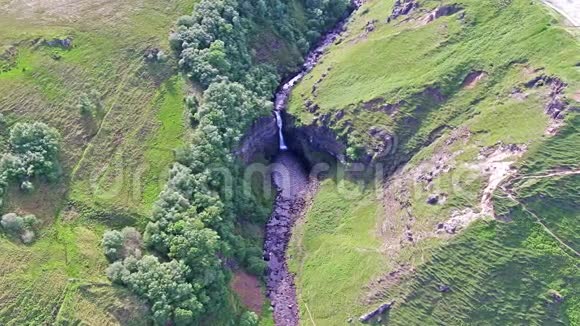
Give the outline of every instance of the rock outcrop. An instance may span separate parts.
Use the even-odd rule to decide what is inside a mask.
[[[417,9],[419,6],[418,2],[415,0],[396,0],[394,4],[393,9],[391,15],[387,18],[387,22],[389,22],[402,16],[410,14],[413,10]]]
[[[445,5],[438,7],[432,11],[423,19],[423,24],[427,24],[441,17],[445,16],[449,16],[454,14],[462,10],[463,8],[457,4],[453,4],[449,5]]]
[[[316,155],[328,155],[341,162],[346,162],[346,143],[340,140],[333,130],[325,126],[311,125],[297,126],[293,118],[287,114],[283,114],[286,122],[284,131],[287,139],[288,147],[293,151],[301,155],[311,164],[317,163]]]
[[[274,116],[265,116],[256,120],[250,129],[246,132],[234,154],[244,163],[247,164],[251,163],[258,155],[263,155],[268,158],[274,156],[278,151],[279,145],[277,124]]]

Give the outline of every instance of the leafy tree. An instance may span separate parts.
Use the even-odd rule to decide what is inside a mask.
[[[133,257],[128,257],[122,262],[114,262],[107,270],[107,274],[113,282],[126,285],[134,292],[148,299],[152,306],[152,310],[155,321],[161,325],[165,324],[169,321],[177,319],[183,321],[187,316],[190,321],[198,317],[203,310],[203,306],[195,292],[200,286],[187,281],[187,276],[190,272],[189,268],[184,264],[175,260],[161,263],[155,256],[147,255],[138,260]]]
[[[35,236],[34,230],[39,223],[35,216],[31,214],[27,215],[23,217],[18,215],[14,213],[10,213],[3,215],[0,224],[4,230],[8,233],[12,235],[20,238],[22,242],[27,244],[32,242],[34,240]]]
[[[170,44],[178,53],[180,66],[187,76],[205,89],[202,102],[191,96],[184,100],[195,127],[191,145],[177,151],[177,161],[171,169],[169,179],[154,206],[151,217],[144,234],[145,243],[163,262],[154,256],[146,255],[139,259],[130,255],[122,261],[115,261],[106,273],[113,282],[124,285],[150,302],[156,323],[163,324],[171,320],[176,324],[191,325],[197,322],[202,313],[215,313],[227,302],[228,273],[224,270],[222,260],[235,255],[252,273],[261,274],[265,268],[260,249],[245,242],[235,231],[234,222],[237,214],[258,215],[249,220],[262,221],[265,215],[255,197],[242,195],[241,185],[234,185],[234,189],[225,189],[226,182],[217,170],[226,169],[240,179],[235,160],[231,153],[245,131],[258,116],[269,114],[272,108],[271,97],[281,78],[276,67],[266,64],[255,64],[252,45],[259,28],[265,24],[274,27],[276,33],[305,52],[313,41],[320,36],[320,32],[339,18],[348,4],[348,0],[306,0],[308,27],[299,26],[291,16],[286,2],[281,0],[200,0],[192,15],[179,18],[175,31],[170,37]],[[125,236],[116,233],[103,243],[119,258],[120,243],[125,243]],[[247,312],[238,321],[240,325],[257,325],[257,315]]]
[[[20,181],[22,190],[33,190],[30,178],[37,176],[45,176],[51,179],[55,178],[58,171],[57,160],[57,156],[59,148],[60,136],[56,130],[47,126],[46,124],[38,122],[32,123],[18,123],[13,126],[10,132],[9,140],[10,152],[4,155],[0,161],[0,173],[3,174],[4,183],[11,179]]]
[[[9,213],[2,216],[1,222],[0,222],[2,226],[6,231],[14,234],[18,234],[23,230],[25,225],[24,220],[23,218],[14,213]]]
[[[114,261],[132,256],[137,258],[141,257],[142,240],[141,235],[134,227],[125,227],[122,231],[110,230],[105,232],[102,240],[102,244],[105,254],[110,261]]]
[[[109,260],[114,261],[120,258],[120,252],[123,246],[124,238],[121,232],[114,230],[109,230],[104,233],[102,241],[102,245],[104,249],[105,254]]]

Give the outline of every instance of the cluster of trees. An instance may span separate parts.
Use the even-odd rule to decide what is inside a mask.
[[[49,180],[54,180],[58,177],[59,169],[57,158],[60,145],[60,134],[55,129],[50,127],[43,123],[37,122],[32,123],[16,123],[10,131],[9,139],[8,143],[9,149],[8,153],[4,154],[0,160],[0,208],[2,205],[2,198],[9,182],[13,181],[19,183],[22,190],[26,191],[30,191],[34,189],[32,181],[33,177],[45,177]]]
[[[22,242],[27,244],[32,242],[35,238],[35,230],[39,222],[35,216],[31,214],[23,216],[18,215],[15,213],[10,213],[3,215],[0,221],[0,224],[5,232],[11,235],[19,238]]]
[[[115,262],[106,271],[112,281],[124,285],[150,302],[155,321],[161,325],[170,322],[187,325],[195,324],[202,316],[219,312],[227,301],[229,275],[223,264],[224,259],[234,258],[256,274],[264,273],[265,263],[261,257],[261,250],[239,235],[235,227],[236,215],[255,221],[263,221],[267,216],[267,210],[252,196],[242,192],[240,168],[231,153],[243,133],[256,118],[270,113],[272,107],[271,98],[280,78],[273,66],[253,63],[249,39],[259,26],[270,25],[289,42],[304,43],[304,50],[317,38],[321,30],[342,15],[348,4],[347,0],[304,1],[309,26],[298,26],[290,14],[286,2],[279,0],[201,0],[192,15],[180,18],[177,23],[177,31],[171,35],[171,44],[180,56],[180,65],[189,77],[205,89],[202,98],[189,97],[185,101],[192,123],[196,126],[192,144],[178,151],[177,160],[170,172],[169,180],[154,206],[152,215],[143,237],[150,254],[140,257],[119,254],[125,240],[122,233],[106,233],[103,244],[108,257]],[[255,314],[245,313],[239,318],[232,316],[238,324],[257,325]]]

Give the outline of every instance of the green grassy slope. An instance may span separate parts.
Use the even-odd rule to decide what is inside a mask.
[[[368,131],[373,125],[387,130],[398,138],[398,149],[384,162],[401,165],[378,192],[366,191],[367,204],[380,208],[372,212],[355,212],[358,202],[350,204],[336,187],[322,186],[305,221],[293,238],[289,257],[296,276],[302,324],[341,325],[386,302],[395,301],[393,309],[378,324],[398,325],[525,324],[554,324],[573,325],[578,322],[578,242],[578,188],[580,184],[577,147],[578,114],[571,111],[555,135],[549,132],[556,123],[543,112],[550,98],[550,86],[527,88],[524,84],[541,75],[557,76],[567,84],[563,94],[570,106],[579,105],[574,95],[580,90],[580,45],[576,36],[564,30],[539,2],[521,1],[463,1],[441,3],[458,3],[464,8],[462,12],[423,25],[423,18],[441,1],[420,1],[420,9],[386,25],[394,1],[368,1],[348,26],[348,35],[340,44],[332,46],[321,63],[293,92],[289,111],[306,125],[328,113],[332,117],[341,109],[344,113],[343,118],[331,118],[328,124],[353,147],[368,146],[373,140]],[[475,220],[468,228],[460,226],[455,235],[437,231],[439,223],[450,222],[453,215]],[[369,240],[368,247],[355,253],[358,264],[354,269],[347,250],[345,255],[334,254],[348,243]],[[463,80],[473,71],[486,71],[482,79],[471,85]],[[341,238],[340,244],[321,250],[326,239]],[[303,104],[306,99],[316,103],[320,108],[312,114]],[[364,25],[376,19],[374,31],[364,35]],[[437,205],[428,204],[427,199],[436,193],[442,198]],[[329,225],[357,225],[352,233]],[[380,107],[387,104],[396,105],[394,110],[381,111]],[[515,144],[517,149],[510,150],[499,144]],[[449,285],[450,292],[440,292],[440,285]],[[493,202],[481,199],[492,194]],[[312,86],[318,82],[317,91],[313,95]]]
[[[461,13],[448,17],[443,17],[423,26],[421,21],[429,9],[438,5],[440,1],[421,1],[421,10],[412,15],[415,20],[408,22],[395,21],[390,24],[384,24],[392,8],[393,1],[371,1],[365,5],[349,26],[349,33],[340,44],[332,47],[323,60],[296,89],[292,96],[289,111],[300,118],[303,123],[310,123],[315,116],[303,108],[304,101],[309,100],[318,105],[317,117],[343,109],[345,116],[330,127],[340,135],[345,133],[351,147],[370,142],[369,136],[360,131],[376,125],[401,134],[399,139],[406,145],[408,135],[403,135],[402,130],[419,128],[433,130],[445,123],[450,123],[453,117],[470,105],[482,99],[482,95],[463,100],[454,111],[440,109],[441,102],[432,103],[432,98],[418,95],[429,87],[438,90],[446,102],[460,90],[464,78],[472,71],[485,70],[491,77],[489,84],[497,84],[515,63],[526,63],[535,68],[544,68],[547,75],[556,74],[570,83],[569,92],[578,89],[578,69],[573,67],[578,62],[576,42],[572,36],[553,25],[557,22],[547,14],[546,10],[539,2],[513,1],[495,1],[485,2],[463,1],[455,2],[465,7],[464,18],[460,18]],[[388,115],[364,105],[370,101],[376,101],[380,104],[395,104],[404,101],[400,108],[400,114]],[[365,34],[364,25],[376,19],[374,31]],[[315,97],[310,90],[317,81],[319,85]],[[523,15],[527,18],[518,24],[513,23]],[[354,131],[349,131],[350,122],[355,126]],[[414,137],[426,138],[422,132]]]
[[[148,311],[144,304],[122,289],[111,287],[104,273],[107,264],[100,245],[102,233],[111,226],[142,224],[164,182],[166,169],[174,159],[172,150],[182,144],[186,135],[186,123],[183,117],[183,97],[190,87],[178,76],[174,60],[164,63],[148,63],[142,58],[148,48],[159,48],[169,55],[168,32],[179,15],[191,12],[194,1],[173,0],[164,2],[146,1],[74,1],[44,2],[29,6],[29,2],[1,0],[0,6],[0,111],[10,123],[0,131],[0,150],[9,126],[18,121],[42,121],[58,129],[64,137],[61,156],[63,175],[57,184],[40,184],[32,194],[24,194],[13,188],[9,193],[4,211],[33,212],[43,221],[38,241],[27,247],[4,235],[0,235],[0,274],[3,280],[0,286],[0,325],[42,324],[141,325],[148,323]],[[102,110],[91,117],[83,117],[77,107],[82,96],[94,91],[99,94]],[[42,40],[71,37],[73,48],[48,47]]]

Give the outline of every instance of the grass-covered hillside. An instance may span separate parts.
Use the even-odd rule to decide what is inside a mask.
[[[17,123],[41,121],[58,130],[63,138],[59,158],[60,176],[56,182],[34,181],[36,190],[25,194],[14,184],[10,186],[1,211],[36,215],[40,222],[36,241],[26,246],[3,232],[0,239],[0,325],[44,324],[139,325],[146,323],[148,313],[145,305],[123,290],[111,287],[104,273],[107,263],[100,246],[103,230],[115,225],[136,225],[145,223],[145,216],[164,183],[163,173],[174,159],[172,150],[183,142],[186,130],[183,115],[183,95],[189,91],[177,74],[176,63],[171,58],[168,37],[171,26],[178,17],[192,10],[195,1],[23,1],[1,0],[0,5],[0,112],[5,120],[0,126],[0,152],[5,153],[9,130]],[[147,59],[143,57],[153,49],[160,49],[168,56],[167,60]]]
[[[312,44],[347,10],[348,1],[261,1],[247,0],[199,1],[110,1],[106,0],[22,1],[0,0],[0,277],[0,324],[179,325],[206,324],[210,325],[257,324],[262,311],[264,324],[271,322],[259,280],[264,271],[261,231],[271,200],[243,192],[241,165],[232,154],[244,133],[257,117],[271,114],[271,97],[283,76],[297,67]]]
[[[360,316],[394,300],[393,308],[372,322],[391,325],[470,324],[497,325],[517,324],[550,325],[574,325],[580,322],[578,255],[580,173],[578,139],[580,96],[580,43],[574,31],[568,31],[560,19],[539,1],[511,0],[470,1],[422,1],[406,15],[392,16],[395,1],[369,1],[356,13],[341,41],[329,48],[322,61],[293,91],[289,111],[301,123],[329,126],[350,148],[348,153],[353,160],[378,148],[386,132],[394,137],[396,148],[386,156],[375,155],[375,161],[396,168],[384,181],[354,190],[351,181],[325,181],[293,238],[289,254],[291,269],[295,272],[302,324],[337,325],[358,321]]]

